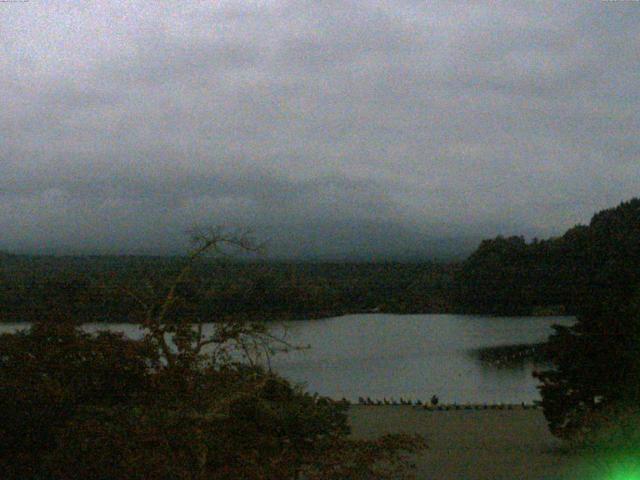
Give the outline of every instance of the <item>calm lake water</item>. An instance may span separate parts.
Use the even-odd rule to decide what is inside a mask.
[[[359,396],[375,399],[404,398],[427,400],[435,393],[445,403],[509,403],[530,402],[539,398],[535,379],[530,375],[536,366],[529,363],[510,368],[497,368],[483,364],[472,354],[473,350],[482,347],[543,341],[552,332],[551,325],[556,324],[568,325],[574,322],[571,317],[490,317],[467,315],[429,315],[358,314],[320,320],[287,323],[275,327],[275,331],[285,331],[287,340],[298,345],[311,345],[309,349],[278,355],[272,359],[272,368],[294,382],[306,383],[308,390],[338,399],[345,397],[355,402]],[[141,334],[137,326],[128,324],[110,324],[108,328],[115,331],[124,331],[128,336],[137,337]],[[2,324],[0,331],[10,331],[25,326],[24,324]],[[103,328],[104,324],[89,324],[84,327],[91,332]]]

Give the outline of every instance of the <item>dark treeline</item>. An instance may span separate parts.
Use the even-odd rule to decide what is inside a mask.
[[[626,298],[640,279],[640,199],[635,199],[595,215],[588,226],[576,226],[560,237],[528,242],[522,237],[500,237],[484,241],[468,259],[459,264],[383,262],[375,263],[338,262],[236,262],[206,261],[198,266],[189,285],[184,285],[185,310],[204,320],[215,320],[230,316],[272,320],[314,318],[361,312],[416,313],[470,313],[504,315],[576,314],[592,298],[600,298],[606,294],[613,301]],[[81,321],[136,321],[141,298],[156,298],[166,293],[167,283],[183,265],[184,259],[179,257],[103,256],[62,257],[0,254],[0,321],[27,321],[35,319],[53,308],[62,309]]]
[[[197,266],[188,285],[182,285],[181,293],[187,301],[183,309],[205,320],[215,321],[229,316],[271,320],[316,318],[347,313],[379,311],[400,313],[441,312],[451,311],[450,295],[455,266],[432,263],[327,263],[243,262],[223,262],[211,260]],[[75,257],[15,256],[5,254],[0,261],[0,303],[1,321],[23,321],[34,320],[53,308],[70,312],[73,318],[82,321],[136,321],[141,299],[161,296],[166,293],[167,283],[183,265],[184,259],[179,258],[126,256],[120,257],[95,256]]]
[[[508,315],[520,315],[552,313],[575,314],[581,312],[581,306],[589,303],[590,299],[606,297],[613,303],[625,300],[640,282],[640,199],[633,199],[618,206],[595,214],[588,226],[576,226],[560,237],[541,241],[537,240],[527,243],[523,237],[501,237],[483,241],[479,247],[462,265],[455,277],[454,305],[466,312]]]

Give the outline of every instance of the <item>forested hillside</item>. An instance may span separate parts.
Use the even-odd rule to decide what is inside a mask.
[[[479,247],[462,265],[456,276],[453,296],[455,304],[465,312],[496,314],[523,314],[556,312],[577,313],[580,306],[593,297],[601,298],[608,297],[613,302],[627,297],[640,282],[640,199],[636,198],[611,209],[604,210],[594,215],[588,226],[577,226],[569,230],[561,237],[541,241],[537,240],[527,243],[523,237],[501,237],[483,241]]]

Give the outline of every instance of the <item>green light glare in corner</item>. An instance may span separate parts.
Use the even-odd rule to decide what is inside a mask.
[[[632,459],[620,459],[610,465],[610,474],[606,476],[602,480],[640,480],[640,464],[637,458]]]
[[[640,456],[633,454],[626,453],[622,454],[605,454],[600,451],[600,454],[584,457],[571,465],[565,472],[564,476],[561,476],[562,480],[640,480]]]

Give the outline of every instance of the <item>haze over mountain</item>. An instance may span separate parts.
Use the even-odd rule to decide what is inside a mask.
[[[637,195],[640,172],[640,96],[640,56],[640,8],[636,2],[494,2],[352,1],[80,2],[0,3],[0,84],[0,249],[19,252],[58,253],[178,253],[185,248],[184,230],[195,224],[225,224],[253,226],[258,237],[268,239],[272,256],[298,258],[461,256],[470,252],[481,238],[516,234],[544,237],[560,234],[576,223],[587,223],[592,213]]]

